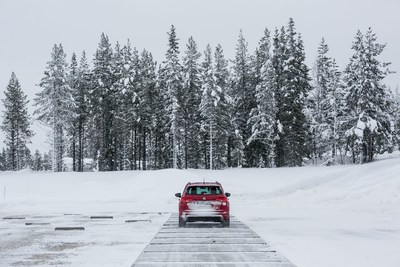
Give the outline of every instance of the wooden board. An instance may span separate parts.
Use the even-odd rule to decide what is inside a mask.
[[[146,266],[166,267],[173,266],[200,266],[204,267],[219,266],[255,266],[278,267],[296,267],[278,252],[271,248],[269,244],[244,224],[235,218],[231,218],[231,227],[224,228],[217,224],[211,223],[189,224],[183,228],[178,227],[178,215],[172,214],[170,218],[163,226],[153,239],[147,246],[133,265],[137,267]]]

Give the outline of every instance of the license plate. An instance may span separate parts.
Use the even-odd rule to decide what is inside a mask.
[[[189,207],[193,209],[200,208],[211,208],[212,206],[212,202],[210,201],[195,201],[190,203]]]
[[[212,204],[212,202],[210,201],[194,201],[196,202],[191,202],[194,204],[200,206],[211,206]]]

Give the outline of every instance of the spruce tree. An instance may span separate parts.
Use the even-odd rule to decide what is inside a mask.
[[[155,125],[153,124],[155,119],[153,112],[156,108],[157,104],[156,77],[156,63],[154,62],[152,54],[145,50],[143,50],[140,56],[139,67],[139,91],[138,96],[140,100],[139,105],[139,113],[141,137],[139,141],[141,150],[142,169],[145,170],[149,168],[154,169],[154,157],[155,153],[154,148],[154,144],[152,140],[153,133],[155,132]]]
[[[202,122],[201,127],[204,132],[204,148],[203,148],[205,152],[204,157],[206,164],[210,169],[213,169],[213,140],[216,135],[217,131],[217,123],[218,112],[217,108],[219,100],[214,73],[212,55],[211,46],[207,44],[207,47],[204,53],[204,61],[202,65],[202,96],[200,106],[199,108],[201,113],[202,118]],[[207,151],[207,144],[209,145],[209,149]]]
[[[5,142],[8,152],[7,159],[8,157],[8,167],[7,169],[15,171],[28,167],[27,150],[27,145],[34,133],[30,129],[30,122],[29,124],[30,116],[28,115],[27,106],[28,102],[27,97],[22,90],[19,82],[15,74],[12,72],[10,80],[5,91],[5,99],[1,99],[4,106],[3,116],[3,122],[0,128],[5,134]]]
[[[58,172],[63,171],[63,158],[65,151],[65,132],[74,114],[73,112],[75,105],[72,95],[72,91],[68,83],[68,75],[67,70],[68,66],[66,62],[66,55],[61,44],[59,45],[54,45],[51,55],[51,59],[47,64],[46,70],[42,79],[39,85],[42,89],[42,91],[38,93],[35,99],[35,105],[37,108],[34,113],[39,121],[50,127],[52,132],[53,158],[53,171]]]
[[[318,49],[318,54],[313,75],[313,89],[310,94],[310,99],[312,106],[313,120],[311,124],[313,154],[315,159],[324,159],[329,160],[325,163],[334,163],[339,148],[340,119],[344,116],[343,107],[343,94],[341,80],[341,75],[336,64],[335,60],[328,56],[329,49],[323,38]]]
[[[32,169],[32,170],[37,171],[42,171],[43,169],[43,160],[42,156],[39,151],[40,150],[36,150],[33,158]]]
[[[48,171],[52,170],[52,165],[53,167],[51,152],[49,153],[44,153],[43,158],[43,169],[44,171]]]
[[[140,63],[139,55],[136,49],[131,47],[129,39],[127,43],[121,50],[121,60],[119,68],[121,72],[117,81],[118,86],[122,88],[121,95],[123,97],[120,109],[122,111],[121,116],[124,122],[122,140],[122,150],[121,154],[123,166],[122,169],[129,170],[140,169],[140,164],[138,164],[140,160],[139,146],[140,136],[140,99],[139,95],[140,87],[139,67]]]
[[[7,157],[5,148],[3,148],[2,151],[2,153],[0,153],[0,171],[4,171],[8,170],[7,165]]]
[[[293,19],[290,19],[288,24],[287,29],[282,29],[279,36],[275,35],[274,42],[274,49],[277,53],[273,63],[277,77],[276,83],[277,85],[276,95],[278,111],[277,116],[279,137],[277,141],[277,166],[301,166],[303,163],[303,158],[308,156],[309,152],[306,146],[309,142],[308,127],[308,123],[304,114],[306,98],[310,89],[308,72],[308,68],[305,64],[305,56],[303,44],[301,37],[296,31]]]
[[[200,113],[198,108],[201,101],[201,72],[199,64],[199,59],[201,55],[197,50],[197,45],[193,37],[190,37],[186,46],[185,56],[183,58],[183,73],[184,77],[183,98],[183,104],[182,108],[183,118],[183,125],[184,131],[183,135],[184,151],[184,168],[199,168],[202,161],[201,156],[199,135],[200,129]]]
[[[274,91],[276,90],[275,77],[275,73],[272,64],[272,60],[270,54],[270,32],[266,29],[263,37],[260,41],[256,54],[255,76],[256,82],[256,92],[255,96],[257,106],[252,109],[248,123],[251,128],[251,135],[247,141],[248,144],[253,143],[253,150],[254,156],[258,161],[255,166],[270,167],[275,167],[275,143],[276,135],[275,131],[276,125],[276,112],[277,114]]]
[[[89,151],[89,144],[87,135],[88,135],[89,128],[88,124],[89,120],[89,92],[91,88],[91,72],[87,60],[85,51],[83,51],[80,59],[77,76],[77,83],[73,93],[76,107],[75,112],[75,120],[74,125],[77,145],[76,152],[76,169],[79,173],[83,171],[84,162],[84,158],[90,156]]]
[[[170,115],[169,111],[170,105],[168,104],[170,99],[165,88],[167,87],[166,84],[165,69],[161,66],[159,66],[158,69],[156,87],[155,92],[154,119],[154,126],[155,130],[154,137],[155,161],[155,169],[171,168],[171,150],[172,152],[171,139]]]
[[[69,137],[70,148],[69,149],[69,155],[72,159],[72,167],[73,171],[77,171],[77,161],[76,163],[77,157],[77,130],[76,123],[77,111],[75,110],[71,121],[67,123],[70,125],[67,129],[67,133]],[[75,53],[73,53],[71,58],[71,62],[69,66],[68,81],[70,87],[73,95],[74,100],[75,100],[77,96],[76,95],[78,84],[78,64]]]
[[[172,24],[170,32],[168,32],[168,49],[166,53],[166,58],[163,64],[163,73],[161,77],[164,79],[163,84],[165,88],[166,104],[167,102],[166,110],[169,117],[171,147],[172,157],[172,167],[175,168],[181,167],[182,141],[181,131],[182,127],[182,119],[183,93],[182,87],[183,89],[182,67],[179,60],[179,52],[178,39],[175,32],[175,28]]]
[[[250,56],[248,54],[248,45],[243,35],[242,31],[240,31],[238,42],[236,46],[236,50],[235,59],[233,63],[233,73],[231,85],[231,93],[234,103],[234,125],[237,137],[240,138],[240,143],[236,145],[234,155],[237,166],[248,166],[247,159],[251,157],[252,151],[245,146],[247,140],[250,136],[251,130],[247,123],[251,111],[255,106],[255,92],[253,87],[252,89],[251,78]]]
[[[218,44],[215,50],[214,57],[215,64],[214,65],[214,71],[216,90],[219,99],[217,109],[217,114],[218,114],[216,123],[218,131],[214,138],[215,142],[214,149],[214,166],[218,169],[224,168],[228,166],[232,166],[231,154],[228,150],[236,144],[235,132],[233,128],[232,118],[233,102],[231,97],[228,92],[229,80],[228,62],[225,58],[222,46]]]
[[[93,150],[94,162],[94,169],[101,171],[107,171],[116,170],[118,166],[116,160],[114,139],[118,137],[113,135],[116,104],[114,102],[117,92],[114,86],[113,51],[108,37],[103,33],[101,36],[99,46],[95,54],[93,73],[93,87],[90,93],[90,104],[91,114],[93,122],[91,130],[91,134],[94,144]]]
[[[365,35],[358,31],[353,44],[354,53],[345,71],[345,84],[348,92],[346,97],[348,110],[352,117],[349,121],[349,128],[347,132],[347,137],[352,145],[353,163],[359,155],[361,163],[370,162],[374,159],[375,154],[383,152],[387,150],[391,133],[390,124],[390,117],[388,113],[390,103],[387,96],[387,87],[381,82],[390,72],[387,67],[390,63],[381,63],[378,58],[383,51],[386,45],[377,43],[377,38],[370,28]]]
[[[392,112],[393,136],[393,147],[397,146],[397,149],[400,150],[400,90],[399,86],[397,86],[392,95],[392,103],[391,108],[392,106]]]

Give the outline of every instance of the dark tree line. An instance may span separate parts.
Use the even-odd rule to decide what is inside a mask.
[[[40,170],[51,168],[55,171],[63,171],[63,157],[72,157],[73,171],[83,171],[85,158],[93,159],[92,168],[101,171],[161,169],[166,168],[207,168],[300,166],[311,160],[317,164],[344,164],[349,158],[354,163],[371,162],[376,154],[397,149],[400,123],[399,93],[393,93],[381,82],[390,72],[386,67],[390,64],[379,62],[379,56],[386,46],[378,43],[376,35],[369,29],[365,34],[358,32],[352,47],[354,53],[344,71],[340,72],[335,60],[329,56],[329,47],[323,39],[318,49],[316,62],[311,71],[306,65],[302,36],[296,30],[294,21],[290,19],[288,25],[271,32],[266,28],[255,52],[249,52],[244,35],[240,32],[233,61],[229,62],[224,56],[223,48],[219,45],[213,49],[209,44],[202,54],[193,37],[189,38],[182,54],[174,25],[168,33],[168,43],[165,60],[159,65],[148,51],[138,52],[130,43],[112,45],[106,35],[102,34],[91,66],[84,51],[79,60],[74,53],[68,63],[62,45],[55,45],[40,84],[42,90],[35,100],[35,118],[51,128],[52,151],[42,157],[38,150],[30,161],[33,169]],[[30,153],[26,147],[32,134],[29,128],[29,116],[26,111],[26,99],[14,74],[7,89],[2,128],[7,135],[6,148],[0,156],[0,168],[17,171],[27,165],[25,157]],[[19,117],[17,127],[8,114]],[[12,109],[9,103],[18,103],[19,107]],[[15,141],[15,131],[19,139]]]

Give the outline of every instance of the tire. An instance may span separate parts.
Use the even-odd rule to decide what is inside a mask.
[[[223,227],[230,227],[230,219],[228,216],[228,219],[223,221],[222,224]]]
[[[179,227],[186,227],[186,222],[181,218],[179,218]]]

